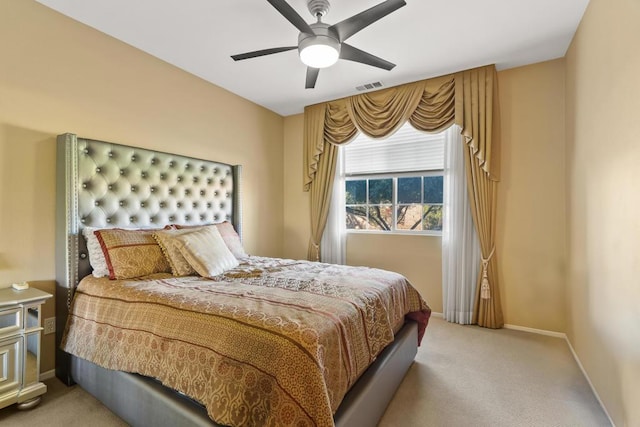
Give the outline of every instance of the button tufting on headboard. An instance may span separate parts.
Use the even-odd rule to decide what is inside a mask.
[[[66,231],[56,237],[56,252],[63,251],[64,260],[56,260],[59,284],[66,288],[74,288],[78,280],[90,272],[84,239],[80,237],[83,227],[162,227],[170,223],[202,224],[232,219],[236,228],[241,236],[241,210],[239,204],[239,183],[236,179],[240,172],[240,167],[182,156],[104,142],[79,138],[71,133],[58,136],[58,205],[64,215],[58,214],[57,228]]]

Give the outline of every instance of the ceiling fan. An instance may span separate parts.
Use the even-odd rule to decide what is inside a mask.
[[[285,0],[266,0],[300,31],[297,46],[278,47],[239,54],[230,56],[236,61],[242,60],[298,49],[301,61],[307,66],[305,89],[314,88],[319,74],[319,69],[331,66],[339,59],[343,59],[365,64],[387,70],[394,68],[395,64],[363,51],[345,43],[347,39],[371,24],[400,8],[406,5],[405,0],[387,0],[360,13],[333,25],[321,22],[321,18],[328,12],[330,5],[328,0],[307,0],[307,6],[312,15],[317,18],[317,23],[308,24]]]

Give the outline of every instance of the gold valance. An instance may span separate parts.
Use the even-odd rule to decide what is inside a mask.
[[[498,162],[493,158],[497,152],[498,135],[486,130],[492,126],[494,104],[493,99],[497,90],[495,66],[487,66],[457,73],[315,105],[305,108],[305,123],[304,190],[308,192],[315,177],[324,142],[339,145],[350,141],[360,131],[374,138],[388,136],[408,120],[414,128],[428,132],[438,132],[445,129],[454,122],[462,128],[467,142],[474,152],[479,164],[492,180],[498,180]],[[324,113],[324,124],[317,119]]]

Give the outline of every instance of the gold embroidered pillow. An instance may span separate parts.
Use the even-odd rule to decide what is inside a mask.
[[[175,239],[175,236],[193,232],[193,229],[187,229],[179,230],[176,229],[172,230],[167,230],[157,231],[152,235],[161,248],[170,265],[173,276],[182,276],[195,275],[196,272],[185,258],[180,251],[180,247],[181,243]]]
[[[173,238],[179,242],[180,251],[184,257],[198,274],[203,277],[212,277],[221,274],[225,271],[239,265],[239,262],[227,247],[218,230],[214,227],[204,227]]]
[[[95,234],[99,241],[106,259],[110,279],[125,279],[143,276],[155,273],[170,272],[171,268],[160,247],[153,237],[154,230],[127,230],[114,228],[108,229],[96,230]]]
[[[91,274],[95,277],[109,277],[110,275],[103,250],[94,231],[101,230],[100,228],[85,226],[82,231],[85,238],[90,264],[93,270]],[[165,230],[174,229],[170,224],[164,227]],[[124,227],[123,230],[142,230],[139,228],[129,229]]]

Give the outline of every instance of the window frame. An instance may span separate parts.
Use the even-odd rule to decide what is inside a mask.
[[[369,188],[368,181],[374,179],[392,179],[392,218],[390,230],[367,229],[350,229],[346,227],[346,221],[343,225],[347,234],[384,234],[436,236],[442,236],[442,230],[404,230],[396,228],[397,222],[398,193],[397,188],[398,182],[398,178],[407,178],[435,176],[441,176],[444,178],[444,169],[438,169],[436,170],[430,170],[402,172],[380,173],[372,173],[344,174],[344,191],[346,195],[346,184],[348,181],[367,180],[366,192],[365,196],[367,203],[363,204],[348,204],[344,200],[345,218],[347,214],[346,210],[350,206],[366,206],[368,212],[370,206],[377,205],[368,203],[369,199]],[[424,203],[424,182],[421,185],[421,205],[440,205],[444,210],[444,203]],[[400,205],[407,205],[405,203]]]

